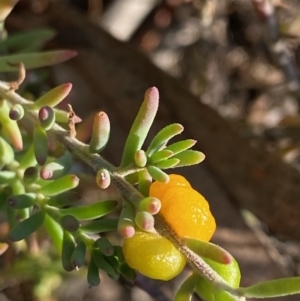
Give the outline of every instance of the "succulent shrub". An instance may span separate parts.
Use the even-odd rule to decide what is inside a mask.
[[[110,139],[110,121],[106,113],[101,111],[95,115],[92,135],[89,145],[77,140],[75,125],[80,119],[70,107],[66,112],[56,107],[71,91],[72,85],[68,83],[57,86],[33,101],[26,99],[16,92],[26,75],[27,70],[59,63],[74,56],[74,51],[64,50],[42,52],[38,49],[54,34],[49,28],[10,36],[1,35],[0,49],[17,49],[19,53],[0,56],[0,73],[19,71],[19,78],[13,82],[0,81],[0,210],[6,217],[10,230],[3,243],[10,242],[10,246],[14,247],[14,242],[25,240],[35,232],[45,229],[60,255],[63,268],[67,271],[78,270],[82,265],[87,265],[87,281],[92,287],[101,283],[99,269],[115,280],[122,276],[133,282],[137,271],[153,279],[170,280],[181,272],[186,263],[191,265],[193,272],[184,282],[174,297],[176,301],[190,300],[194,292],[209,301],[244,300],[248,297],[255,298],[265,298],[300,293],[300,277],[278,279],[245,287],[239,287],[241,277],[238,262],[225,250],[209,242],[216,228],[216,223],[207,201],[201,194],[192,188],[187,179],[179,175],[166,173],[166,170],[201,163],[205,157],[203,153],[191,149],[197,141],[189,139],[171,143],[171,139],[183,131],[183,126],[176,123],[166,126],[157,133],[148,146],[144,144],[158,108],[159,102],[159,91],[154,87],[148,89],[126,140],[120,165],[114,166],[100,155]],[[80,197],[75,190],[81,177],[71,172],[74,155],[94,169],[96,183],[102,191],[112,186],[120,192],[121,200],[100,200],[88,205],[73,205]],[[0,4],[3,32],[5,19],[16,2],[8,0]],[[108,239],[105,233],[116,231],[123,239],[123,243],[117,245]],[[35,52],[21,52],[29,42],[36,47]],[[111,212],[115,213],[114,217],[108,216]]]

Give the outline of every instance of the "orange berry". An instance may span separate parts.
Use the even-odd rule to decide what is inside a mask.
[[[150,187],[150,196],[154,196],[160,199],[162,198],[166,191],[170,188],[174,186],[180,186],[191,187],[190,183],[182,176],[180,175],[172,174],[168,176],[170,179],[168,183],[165,183],[157,181],[153,182]]]
[[[159,213],[176,233],[180,237],[188,237],[206,241],[210,240],[216,228],[215,220],[209,209],[209,204],[202,195],[192,188],[186,180],[181,177],[172,175],[169,177],[173,180],[166,184],[154,182],[150,188],[150,196],[160,198],[162,206]]]
[[[146,276],[152,278],[152,279],[169,280],[178,275],[183,269],[186,262],[184,257],[176,247],[167,239],[157,234],[142,232],[138,230],[133,237],[124,239],[123,250],[124,256],[127,263],[131,268],[135,269]]]

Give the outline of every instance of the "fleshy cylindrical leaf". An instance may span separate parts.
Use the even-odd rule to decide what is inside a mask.
[[[77,269],[84,265],[84,261],[86,252],[86,246],[84,242],[82,241],[80,241],[76,246],[72,255],[71,258],[72,265]]]
[[[62,261],[62,265],[63,267],[66,271],[70,271],[74,270],[75,266],[73,265],[72,258],[72,254],[74,253],[75,247],[75,242],[73,237],[68,231],[64,231],[63,234],[62,253],[61,257]]]
[[[300,277],[290,277],[288,278],[284,278],[263,282],[247,287],[239,288],[238,291],[242,293],[245,297],[254,298],[271,298],[292,295],[300,293]]]
[[[59,253],[60,254],[62,250],[63,232],[63,230],[59,224],[51,217],[47,214],[45,215],[44,224],[43,223],[45,230],[46,228],[47,233],[56,249]]]
[[[33,105],[35,109],[40,109],[45,106],[54,107],[60,103],[70,92],[72,88],[72,84],[71,83],[67,83],[59,86],[51,90],[39,98]]]
[[[21,209],[30,207],[35,205],[36,201],[36,195],[33,193],[27,193],[23,194],[10,196],[7,201],[8,205],[16,209]]]
[[[109,171],[106,169],[100,169],[97,173],[96,178],[96,182],[98,186],[102,189],[104,189],[108,188],[111,182],[111,179]]]
[[[123,167],[133,162],[135,154],[142,146],[145,140],[155,117],[158,107],[159,99],[159,95],[158,91],[156,87],[152,87],[146,91],[144,100],[133,124],[127,139],[124,150],[123,155],[121,166]]]
[[[159,162],[169,159],[172,155],[173,157],[173,152],[169,150],[162,150],[155,153],[151,156],[149,160],[149,164],[154,165]]]
[[[11,163],[14,159],[14,152],[11,146],[6,141],[6,140],[1,137],[0,138],[0,168],[2,164],[3,165],[7,165]]]
[[[105,237],[100,237],[100,238],[96,240],[95,245],[100,250],[103,255],[108,256],[112,256],[114,252],[114,249],[112,245],[109,240]]]
[[[168,125],[161,130],[159,131],[150,144],[146,152],[148,157],[151,157],[154,153],[158,151],[165,145],[166,145],[169,140],[175,136],[181,133],[184,129],[182,125],[177,123],[176,123]]]
[[[80,225],[79,221],[73,216],[71,215],[63,215],[60,220],[60,224],[62,227],[64,229],[70,232],[74,232],[77,231]]]
[[[179,159],[175,158],[170,158],[170,159],[162,161],[159,162],[155,164],[156,167],[160,169],[168,169],[176,167],[177,165],[180,161]]]
[[[50,206],[59,207],[63,207],[69,205],[71,205],[79,201],[81,197],[81,196],[78,192],[74,191],[67,191],[67,192],[59,194],[50,198],[47,203]]]
[[[8,137],[14,147],[18,150],[22,150],[23,148],[23,142],[21,133],[18,125],[16,121],[10,119],[9,115],[9,111],[10,109],[8,104],[6,100],[0,100],[0,122],[2,125],[2,130],[4,134]]]
[[[24,116],[24,109],[22,105],[18,104],[17,104],[12,107],[11,108],[9,112],[9,116],[11,120],[17,121],[22,119]]]
[[[92,259],[98,268],[104,271],[109,275],[113,276],[117,276],[117,273],[112,265],[105,259],[100,250],[96,249],[94,249],[92,253]]]
[[[5,171],[0,171],[0,185],[2,184],[6,185],[10,185],[14,183],[16,179],[16,173],[12,171],[3,170]]]
[[[45,217],[45,213],[42,211],[38,211],[32,215],[28,218],[19,223],[9,231],[9,236],[12,241],[18,241],[23,239],[27,237],[38,229],[43,223]]]
[[[22,157],[20,161],[19,169],[25,169],[32,166],[35,166],[37,163],[35,156],[34,149],[33,145],[31,145]]]
[[[185,238],[184,240],[184,244],[188,247],[194,252],[201,257],[204,257],[223,264],[229,264],[232,262],[233,258],[229,252],[219,246],[215,245],[215,244],[204,241],[199,240],[190,238]]]
[[[55,114],[53,108],[52,108],[49,106],[44,106],[40,108],[38,115],[40,122],[41,126],[47,131],[47,130],[51,129],[55,122]]]
[[[179,159],[180,161],[176,166],[176,167],[180,167],[193,165],[201,163],[205,158],[205,156],[202,152],[193,150],[187,150],[180,153],[173,157]]]
[[[110,122],[108,117],[106,113],[101,111],[95,115],[93,125],[93,130],[91,139],[89,147],[90,152],[93,153],[100,153],[105,147],[109,139],[110,133]]]
[[[128,238],[132,237],[135,233],[135,226],[134,228],[135,222],[134,224],[135,214],[134,209],[132,205],[127,202],[123,202],[123,207],[120,214],[118,225],[118,233],[124,237],[124,238]]]
[[[169,182],[169,176],[164,172],[162,170],[155,166],[147,166],[147,169],[150,175],[154,180],[165,183]]]
[[[46,162],[48,155],[48,138],[46,132],[43,128],[39,126],[35,126],[33,139],[34,151],[35,156],[37,161],[39,165],[44,165]]]
[[[63,177],[53,181],[50,183],[46,185],[41,188],[40,193],[41,193],[47,196],[54,196],[70,190],[78,186],[79,182],[79,178],[76,175],[70,174]]]
[[[166,150],[168,150],[172,151],[174,155],[175,155],[188,149],[192,147],[196,144],[197,141],[192,139],[186,139],[188,140],[184,140],[177,142],[176,142],[166,147]]]
[[[100,233],[112,231],[117,231],[118,219],[107,218],[103,218],[103,219],[93,221],[87,224],[82,225],[80,228],[80,229],[86,233]]]
[[[94,262],[93,260],[90,260],[88,267],[87,278],[87,280],[90,286],[97,286],[101,283],[100,282],[99,270],[97,266]]]
[[[69,208],[64,209],[60,209],[60,212],[65,215],[68,214],[72,215],[79,220],[89,220],[102,217],[102,216],[106,215],[115,209],[117,205],[117,201],[108,200],[106,201],[102,201],[88,205]]]
[[[10,55],[0,56],[0,68],[1,72],[5,72],[18,71],[18,69],[15,65],[19,64],[21,61],[24,65],[26,70],[55,65],[56,64],[63,62],[72,58],[77,54],[75,51],[69,50],[58,50],[54,51],[43,52],[29,53],[23,53]],[[11,64],[7,64],[8,61]]]
[[[61,177],[70,171],[73,162],[73,158],[70,152],[66,151],[62,156],[54,161],[48,163],[43,166],[40,171],[40,175],[42,179],[46,180],[50,180],[57,179]]]

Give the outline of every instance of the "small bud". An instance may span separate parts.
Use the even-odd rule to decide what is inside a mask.
[[[138,227],[143,230],[149,232],[155,232],[154,227],[154,219],[152,215],[148,212],[142,211],[143,212],[139,212],[136,214],[135,221]]]
[[[11,108],[9,112],[9,116],[11,120],[17,121],[23,118],[24,116],[24,109],[22,105],[18,104],[15,105]]]
[[[135,233],[134,221],[135,215],[134,209],[132,205],[126,202],[124,202],[123,207],[120,214],[118,225],[118,233],[124,237],[124,238],[128,238],[132,237]]]
[[[96,178],[96,182],[98,186],[102,189],[104,189],[108,188],[111,182],[111,180],[110,173],[105,169],[100,169],[97,174]]]
[[[150,214],[154,215],[158,213],[161,207],[161,201],[158,199],[154,197],[149,197],[145,198],[140,202],[139,207],[140,210],[143,211],[149,212]]]
[[[106,113],[104,112],[100,112],[95,115],[93,124],[93,128],[92,137],[90,143],[89,149],[91,153],[100,153],[105,147],[109,139],[110,133],[110,122],[108,117]]]
[[[55,115],[54,111],[51,107],[47,106],[43,106],[39,111],[38,115],[40,122],[41,126],[47,131],[51,129],[55,122]]]
[[[138,167],[144,167],[147,163],[147,157],[145,151],[141,150],[138,150],[135,154],[135,162]]]

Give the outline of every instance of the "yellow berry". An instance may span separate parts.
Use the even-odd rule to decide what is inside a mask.
[[[209,204],[202,195],[192,188],[186,180],[171,174],[169,183],[166,184],[154,182],[150,188],[150,196],[160,198],[162,206],[159,213],[176,233],[180,237],[189,237],[205,241],[209,241],[214,233],[216,228],[215,220],[209,209]]]
[[[138,231],[133,237],[124,239],[123,250],[124,256],[126,261],[130,267],[138,271],[149,278],[163,280],[170,280],[179,274],[183,269],[186,262],[184,257],[174,245],[167,239],[157,234],[149,233]]]

